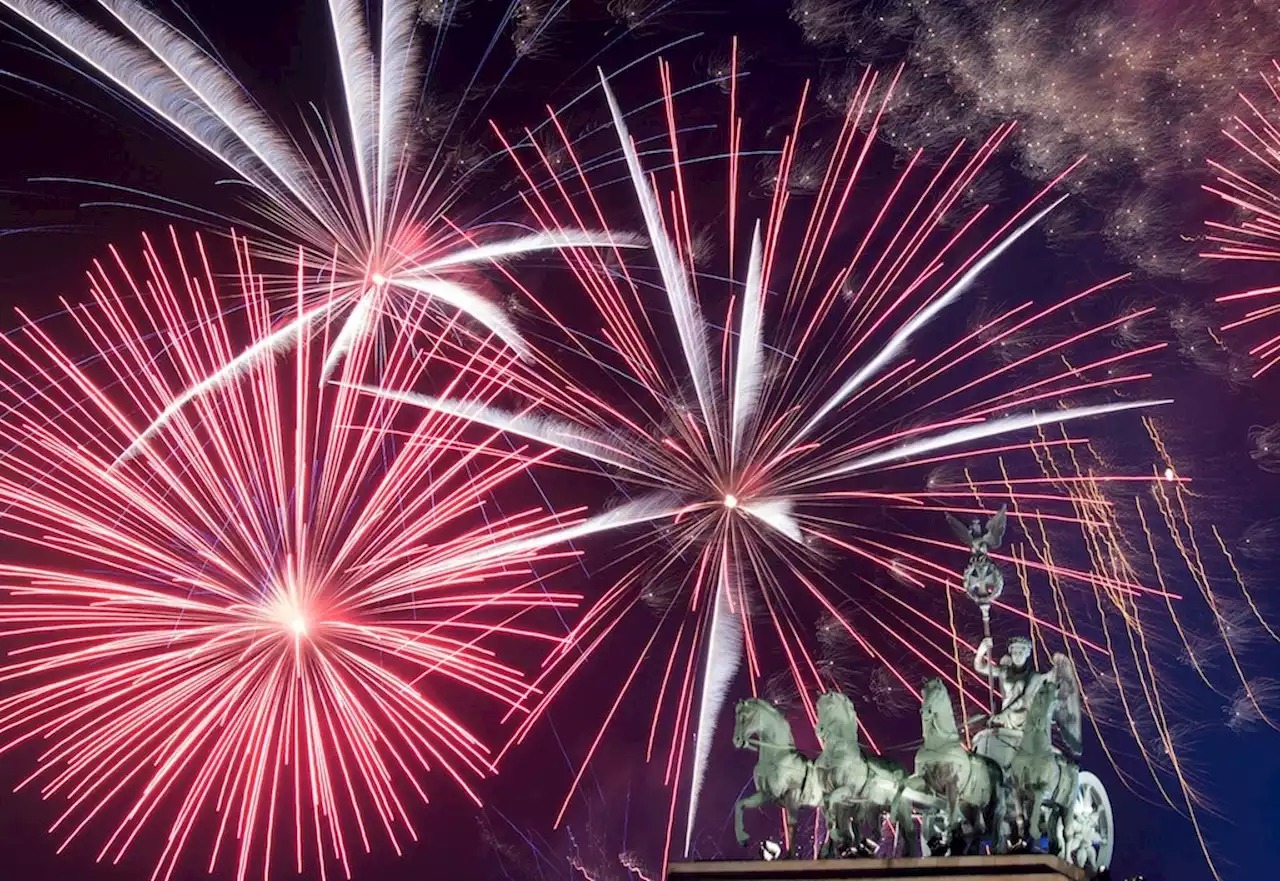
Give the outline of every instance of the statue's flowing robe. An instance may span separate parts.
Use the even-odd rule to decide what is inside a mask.
[[[1018,672],[1009,672],[1007,664],[1003,663],[999,666],[1002,697],[1000,711],[993,716],[991,723],[1021,730],[1025,723],[1025,719],[1035,687],[1039,682],[1041,675],[1034,672],[1029,666]]]

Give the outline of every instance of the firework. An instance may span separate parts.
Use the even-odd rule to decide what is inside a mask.
[[[657,19],[675,5],[674,0],[609,0],[606,8],[609,15],[629,31],[637,31],[653,27]]]
[[[1271,678],[1259,677],[1244,683],[1231,697],[1230,702],[1223,708],[1227,727],[1234,732],[1240,733],[1266,725],[1276,725],[1270,720],[1280,717],[1280,682]]]
[[[1249,456],[1261,470],[1273,473],[1280,473],[1280,422],[1266,426],[1255,425],[1250,427],[1247,435],[1250,445]]]
[[[1134,361],[1162,345],[1091,360],[1084,347],[1134,315],[1055,333],[1047,343],[993,371],[979,361],[1004,335],[1047,330],[1070,309],[1087,309],[1122,279],[1046,304],[1027,302],[993,316],[978,333],[947,333],[941,313],[1051,208],[1047,190],[1000,222],[986,206],[957,207],[1011,130],[1003,127],[970,155],[957,147],[938,170],[910,162],[878,203],[860,195],[880,110],[868,98],[883,88],[871,72],[834,139],[813,196],[802,201],[788,184],[789,171],[809,147],[797,140],[806,112],[803,100],[780,156],[767,219],[753,226],[736,196],[743,192],[741,123],[736,116],[736,84],[731,93],[726,203],[728,266],[746,280],[738,286],[686,271],[699,205],[684,197],[725,183],[691,179],[703,165],[682,154],[668,70],[662,68],[673,187],[660,195],[651,189],[616,100],[605,90],[657,265],[649,267],[608,249],[575,252],[568,258],[597,313],[584,326],[580,313],[546,315],[561,343],[513,370],[509,383],[525,404],[517,410],[384,388],[368,391],[523,437],[604,466],[616,480],[673,498],[623,575],[602,595],[543,677],[546,695],[516,734],[516,741],[657,579],[678,581],[652,636],[617,693],[590,756],[646,661],[661,678],[647,753],[652,756],[663,723],[670,733],[666,779],[682,781],[685,765],[693,765],[686,849],[720,705],[743,657],[754,688],[762,678],[761,643],[771,634],[811,718],[810,693],[824,684],[796,611],[802,599],[839,621],[864,659],[891,669],[907,693],[919,696],[890,654],[911,653],[936,676],[953,666],[953,627],[871,579],[853,574],[860,587],[837,583],[820,558],[839,553],[945,597],[959,587],[952,569],[930,560],[948,543],[929,538],[943,511],[982,515],[1009,497],[1022,500],[1024,514],[1076,521],[1051,509],[1069,499],[999,480],[1002,460],[1033,462],[1027,442],[1010,437],[1040,426],[1142,406],[1143,402],[1115,402],[1106,391],[1145,379]],[[512,149],[530,188],[529,207],[545,227],[556,228],[564,217],[602,219],[586,173],[579,184],[591,205],[552,205],[538,181],[537,157]],[[929,477],[943,463],[992,472],[992,480],[927,488]],[[1086,572],[1061,571],[1094,591],[1105,587]],[[914,534],[897,521],[925,512]],[[957,676],[973,702],[982,685]],[[789,223],[793,212],[809,217],[797,231]],[[852,617],[838,607],[847,597],[858,610]],[[1123,375],[1103,378],[1102,369],[1118,365]],[[1107,589],[1139,590],[1128,583],[1106,584]],[[681,746],[696,740],[691,762]]]
[[[606,241],[604,235],[565,229],[495,239],[483,229],[469,230],[452,223],[445,213],[459,197],[443,167],[450,155],[442,143],[415,144],[413,123],[423,106],[425,41],[417,29],[421,17],[450,24],[461,7],[442,10],[416,0],[395,0],[381,4],[381,27],[370,27],[363,4],[350,0],[330,1],[332,34],[338,57],[347,129],[323,125],[309,132],[310,153],[265,115],[219,58],[135,0],[99,0],[126,37],[100,26],[52,0],[2,0],[74,59],[91,75],[113,87],[231,170],[257,193],[255,234],[265,245],[266,253],[291,262],[301,249],[306,265],[333,277],[318,284],[325,301],[305,311],[256,348],[238,354],[200,378],[138,435],[148,438],[192,400],[236,376],[240,370],[346,313],[341,329],[329,339],[323,374],[329,374],[384,313],[416,311],[421,302],[462,312],[520,352],[526,347],[508,317],[474,288],[466,274],[480,266],[534,252]],[[514,21],[519,54],[528,55],[564,5],[516,0],[506,18]],[[446,133],[458,120],[455,112],[445,124]],[[123,451],[125,458],[138,452],[136,443]],[[432,156],[423,166],[419,153]]]
[[[471,727],[473,705],[518,710],[529,695],[528,681],[496,652],[511,642],[553,647],[554,609],[573,605],[577,597],[544,589],[537,570],[560,567],[549,545],[613,523],[531,509],[500,511],[501,490],[536,461],[522,450],[462,439],[460,422],[315,383],[324,351],[304,339],[287,360],[247,367],[147,440],[135,458],[110,467],[144,422],[241,346],[268,337],[292,315],[271,316],[263,278],[252,274],[246,245],[239,248],[239,296],[222,298],[206,255],[182,256],[168,261],[148,247],[145,273],[132,275],[123,262],[94,268],[91,303],[68,311],[81,343],[71,344],[37,321],[5,340],[0,386],[5,412],[0,487],[7,560],[0,567],[0,633],[9,655],[0,672],[0,750],[39,749],[38,767],[23,783],[67,804],[52,828],[66,843],[90,829],[105,831],[99,858],[117,860],[140,838],[163,842],[153,877],[169,877],[192,851],[203,850],[208,869],[230,859],[239,877],[285,852],[298,867],[336,860],[349,875],[350,852],[417,838],[410,808],[425,798],[424,771],[450,778],[475,799],[470,781],[493,770],[493,756]],[[443,338],[425,360],[405,337],[390,343],[380,369],[402,381],[414,381],[448,348]],[[373,346],[355,346],[350,369],[370,371]],[[294,309],[303,309],[301,273]]]
[[[1252,523],[1244,531],[1237,543],[1236,547],[1239,554],[1247,559],[1258,562],[1271,560],[1280,552],[1280,519],[1271,519]]]
[[[821,45],[829,45],[843,42],[855,28],[857,18],[850,8],[850,4],[828,0],[793,0],[790,9],[790,18],[800,29],[806,42]]]
[[[919,146],[946,148],[958,137],[978,138],[997,122],[1016,121],[1019,126],[1010,143],[1023,173],[1046,180],[1078,156],[1088,155],[1088,162],[1073,176],[1073,186],[1087,190],[1091,212],[1102,216],[1105,239],[1115,254],[1150,274],[1183,278],[1201,270],[1196,239],[1184,235],[1200,222],[1201,205],[1184,194],[1201,182],[1205,146],[1218,136],[1239,85],[1271,57],[1280,11],[1271,3],[1208,0],[1194,4],[1146,3],[1065,4],[972,0],[938,3],[897,0],[791,0],[792,18],[804,38],[848,53],[854,76],[833,75],[829,98],[842,109],[856,90],[858,66],[906,60],[906,82],[881,129],[883,138],[909,153]]]
[[[1266,90],[1262,96],[1240,96],[1246,111],[1235,117],[1232,129],[1226,131],[1233,153],[1226,161],[1210,160],[1209,164],[1216,174],[1216,183],[1204,187],[1234,209],[1235,217],[1230,222],[1210,221],[1207,241],[1214,243],[1216,249],[1201,255],[1209,259],[1239,261],[1267,264],[1280,260],[1280,200],[1275,182],[1280,175],[1275,156],[1280,143],[1280,133],[1277,129],[1275,104],[1280,102],[1280,62],[1272,62],[1273,69],[1260,75]],[[1272,318],[1280,308],[1275,301],[1280,288],[1271,284],[1219,297],[1218,302],[1242,303],[1249,308],[1244,316],[1224,325],[1223,331],[1252,326]],[[1253,376],[1260,375],[1280,361],[1280,335],[1273,334],[1248,350],[1258,363]]]

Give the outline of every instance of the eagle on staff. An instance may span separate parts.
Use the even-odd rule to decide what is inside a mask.
[[[1000,547],[1005,532],[1007,521],[1007,508],[1002,504],[997,513],[984,523],[979,519],[974,519],[967,526],[949,512],[945,515],[949,525],[958,540],[970,547],[973,556],[986,556],[989,551]]]

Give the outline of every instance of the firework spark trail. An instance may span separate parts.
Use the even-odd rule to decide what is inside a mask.
[[[665,716],[671,733],[667,778],[681,766],[690,736],[701,742],[717,688],[699,687],[723,583],[743,625],[743,651],[755,688],[765,630],[772,633],[812,720],[810,685],[823,681],[802,637],[800,599],[838,621],[869,659],[890,669],[909,693],[915,690],[888,650],[940,675],[953,663],[953,628],[909,602],[885,616],[859,595],[857,623],[837,608],[849,591],[815,565],[824,546],[853,555],[886,573],[901,565],[931,589],[960,591],[953,569],[925,557],[950,544],[867,524],[854,511],[823,512],[855,503],[898,511],[991,513],[902,483],[947,460],[1030,456],[1031,443],[1006,443],[1003,435],[1159,402],[1101,403],[1087,378],[1107,360],[1065,372],[1051,366],[1060,351],[1093,340],[1096,329],[1057,335],[1042,357],[1027,359],[1020,374],[982,369],[977,381],[956,368],[988,351],[1030,304],[1009,311],[986,338],[972,334],[920,363],[905,352],[942,332],[934,317],[1025,232],[1050,200],[1048,189],[982,234],[985,207],[957,220],[959,194],[995,153],[1003,134],[994,135],[966,162],[958,149],[938,173],[907,166],[883,203],[873,205],[852,265],[837,261],[862,181],[879,111],[868,100],[854,101],[818,192],[819,209],[807,213],[798,257],[787,233],[793,200],[780,185],[765,219],[750,236],[744,291],[704,306],[712,282],[687,270],[695,206],[688,198],[696,165],[682,158],[669,69],[661,68],[673,187],[666,192],[641,168],[617,102],[607,93],[632,187],[638,194],[677,346],[662,343],[643,266],[611,248],[584,248],[565,254],[597,314],[601,329],[576,332],[580,324],[539,301],[544,317],[568,342],[513,367],[504,379],[527,404],[521,410],[388,388],[376,394],[469,420],[604,465],[617,480],[674,497],[659,529],[621,556],[647,559],[608,589],[549,662],[537,683],[544,695],[511,738],[517,743],[634,604],[626,593],[655,578],[681,581],[643,652],[665,666],[650,741]],[[608,229],[600,201],[568,136],[562,135],[584,198],[572,200],[559,177],[548,187],[537,177],[546,157],[511,148],[527,186],[528,208],[546,229],[573,226]],[[1146,593],[1141,583],[1098,584],[1089,573],[1035,563],[1088,589]],[[1079,519],[1044,509],[1059,504],[1070,511],[1071,495],[1023,494],[1027,514]],[[585,761],[589,761],[644,660],[641,656],[622,685]],[[784,181],[806,109],[803,100],[782,150]],[[838,292],[855,271],[866,279],[850,304]],[[734,118],[729,163],[736,170],[742,121]],[[671,652],[650,652],[654,637],[674,630]],[[1067,299],[1077,308],[1096,301],[1102,285]],[[1034,315],[1044,325],[1064,310],[1056,303]],[[1016,411],[1018,397],[1043,403],[1038,411]],[[1075,407],[1058,402],[1091,394],[1095,402]],[[723,331],[701,316],[727,313]],[[727,214],[756,226],[740,205]],[[869,97],[878,79],[869,73],[864,86]],[[621,376],[614,391],[597,381]],[[581,369],[567,359],[587,354]]]
[[[1216,173],[1216,183],[1203,185],[1205,190],[1221,199],[1235,212],[1236,218],[1229,222],[1211,220],[1205,224],[1210,231],[1204,238],[1217,247],[1200,255],[1206,259],[1266,263],[1280,262],[1280,198],[1277,194],[1280,166],[1277,156],[1280,149],[1280,130],[1277,126],[1276,107],[1280,105],[1280,62],[1272,61],[1272,71],[1261,73],[1270,107],[1242,94],[1239,101],[1248,109],[1234,118],[1234,130],[1224,131],[1232,152],[1227,162],[1211,159],[1208,164]],[[1280,311],[1280,305],[1274,301],[1280,286],[1266,285],[1216,298],[1219,303],[1244,303],[1251,307],[1244,316],[1223,325],[1224,331],[1251,326],[1274,318]],[[1258,362],[1255,378],[1280,363],[1280,333],[1272,333],[1248,351]]]
[[[350,0],[329,0],[332,34],[337,53],[350,142],[328,129],[307,132],[318,153],[314,157],[261,111],[230,70],[192,39],[134,0],[99,0],[99,4],[129,36],[120,36],[52,0],[0,0],[75,60],[90,75],[111,86],[231,170],[256,190],[265,253],[291,263],[301,249],[310,268],[329,267],[333,279],[310,292],[326,295],[325,313],[344,311],[347,318],[332,342],[320,378],[327,377],[384,312],[412,310],[423,301],[465,314],[522,354],[528,349],[506,315],[477,291],[463,272],[536,252],[607,243],[619,248],[639,243],[625,236],[569,229],[546,230],[496,241],[453,225],[444,214],[460,193],[443,190],[439,144],[426,171],[412,171],[415,150],[409,132],[424,89],[423,40],[417,32],[419,0],[389,0],[381,5],[381,26],[376,53],[363,6]],[[192,400],[234,380],[246,365],[268,357],[305,335],[317,316],[311,311],[280,330],[272,343],[211,367],[208,375],[193,377],[191,387],[139,433],[139,444],[158,431]],[[122,459],[138,454],[138,443],[124,449]]]
[[[1232,623],[1222,610],[1223,598],[1216,595],[1200,551],[1188,505],[1187,492],[1182,485],[1175,483],[1171,500],[1161,484],[1156,485],[1156,504],[1164,517],[1168,531],[1206,602],[1213,617],[1215,628],[1238,679],[1243,692],[1260,718],[1273,728],[1280,730],[1280,726],[1268,716],[1254,692],[1244,670],[1235,641]],[[1270,627],[1262,619],[1248,592],[1241,582],[1242,590],[1250,609],[1244,620],[1257,619],[1270,636]],[[1153,440],[1167,460],[1168,455],[1152,421],[1148,419],[1145,423]],[[1238,581],[1238,574],[1229,555],[1223,554]]]
[[[1228,563],[1240,591],[1255,619],[1273,641],[1280,642],[1280,637],[1266,619],[1257,605],[1233,556],[1228,549],[1216,525],[1210,526],[1223,557]]]
[[[1190,819],[1211,872],[1218,877],[1194,804],[1201,800],[1186,777],[1164,710],[1165,699],[1158,687],[1156,666],[1149,649],[1147,628],[1142,622],[1142,607],[1128,595],[1099,593],[1096,598],[1101,630],[1107,641],[1106,659],[1109,670],[1103,672],[1088,653],[1080,656],[1096,683],[1104,678],[1114,683],[1129,735],[1138,749],[1151,778],[1165,803]],[[1084,467],[1076,444],[1065,445],[1069,466],[1059,462],[1047,447],[1040,452],[1044,479],[1056,483],[1068,482],[1076,504],[1094,511],[1095,515],[1081,520],[1095,569],[1115,573],[1117,579],[1136,577],[1123,547],[1129,543],[1115,516],[1115,507],[1104,499],[1101,480]],[[1118,764],[1115,744],[1109,745],[1102,726],[1116,723],[1096,706],[1096,694],[1085,691],[1086,709],[1103,752],[1126,787],[1138,792],[1136,779]],[[1179,805],[1162,782],[1154,751],[1148,749],[1144,741],[1152,728],[1184,798]],[[1051,552],[1048,532],[1041,523],[1039,543],[1028,534],[1027,539],[1034,553],[1047,557]],[[1154,539],[1143,525],[1158,580],[1164,586]],[[1120,616],[1123,641],[1113,639],[1111,617],[1107,612],[1108,605]],[[1138,679],[1141,701],[1127,694],[1123,683],[1128,678]],[[1156,475],[1150,483],[1158,491],[1168,479]],[[1073,617],[1068,606],[1059,605],[1059,617]],[[1070,641],[1064,645],[1074,661],[1076,654]],[[1090,445],[1085,445],[1095,462],[1100,462]],[[1138,715],[1152,723],[1140,727]],[[1141,499],[1137,499],[1137,511],[1142,520]],[[1076,627],[1073,620],[1063,626]],[[1054,578],[1049,581],[1057,592]],[[1127,646],[1129,655],[1120,650]]]
[[[1208,803],[1202,781],[1193,780],[1194,766],[1188,755],[1186,731],[1168,714],[1171,706],[1183,706],[1194,697],[1174,687],[1157,649],[1180,648],[1212,695],[1231,696],[1231,724],[1241,718],[1268,724],[1266,680],[1248,675],[1237,646],[1251,635],[1244,630],[1255,627],[1267,638],[1274,638],[1215,526],[1211,527],[1222,553],[1222,561],[1234,577],[1242,598],[1237,609],[1227,611],[1227,603],[1236,601],[1211,585],[1215,577],[1198,545],[1190,510],[1191,493],[1187,479],[1179,476],[1172,457],[1152,418],[1143,420],[1160,464],[1149,479],[1150,499],[1133,498],[1137,526],[1144,536],[1141,549],[1130,544],[1126,529],[1118,519],[1121,508],[1105,499],[1102,482],[1078,459],[1079,446],[1068,445],[1069,466],[1062,467],[1045,451],[1045,479],[1075,481],[1073,495],[1096,511],[1085,527],[1092,535],[1094,568],[1124,580],[1137,579],[1134,561],[1146,556],[1165,597],[1165,607],[1177,640],[1160,639],[1164,623],[1159,607],[1145,608],[1123,594],[1111,593],[1109,608],[1098,601],[1109,648],[1102,670],[1088,653],[1082,656],[1096,683],[1108,683],[1102,698],[1116,697],[1120,714],[1090,709],[1102,748],[1127,786],[1142,795],[1139,781],[1116,762],[1119,745],[1105,736],[1101,726],[1123,729],[1136,747],[1162,801],[1191,821],[1212,875],[1218,876],[1201,814]],[[1174,578],[1196,584],[1203,611],[1211,620],[1213,636],[1194,642],[1183,620],[1198,608],[1164,588]],[[1220,684],[1207,662],[1213,649],[1220,649],[1230,661],[1231,681]],[[1111,617],[1124,638],[1111,641]],[[1153,502],[1160,518],[1148,518],[1146,502]],[[1084,448],[1100,463],[1089,445]]]
[[[1209,847],[1201,821],[1195,806],[1204,801],[1184,770],[1185,762],[1181,747],[1175,742],[1174,729],[1165,710],[1166,704],[1176,705],[1178,701],[1167,699],[1158,685],[1160,674],[1151,653],[1144,628],[1140,623],[1130,631],[1136,632],[1142,651],[1141,658],[1134,652],[1135,669],[1141,682],[1146,703],[1145,710],[1158,736],[1158,746],[1149,751],[1139,742],[1144,757],[1162,795],[1172,808],[1181,811],[1185,806],[1185,815],[1191,822],[1207,864],[1214,878],[1220,878]],[[1167,758],[1169,768],[1182,796],[1182,805],[1175,805],[1159,781],[1158,767],[1161,753]],[[1150,558],[1158,572],[1159,562],[1153,536],[1143,517],[1143,529],[1147,537]],[[1181,638],[1185,641],[1185,633],[1174,609],[1170,604],[1169,613]],[[1178,528],[1176,522],[1166,517],[1166,525],[1170,536],[1178,543]],[[1165,452],[1149,420],[1148,426],[1161,454]],[[1154,484],[1156,499],[1164,494],[1163,485]],[[1142,514],[1141,500],[1135,498],[1140,518]],[[1132,615],[1137,619],[1141,613],[1135,608]],[[1164,512],[1166,508],[1157,501],[1157,507]],[[1175,484],[1175,492],[1182,492],[1181,486]],[[1121,680],[1117,666],[1117,684]],[[1136,720],[1131,720],[1131,725],[1136,725]]]
[[[1090,522],[1087,528],[1089,553],[1095,569],[1116,574],[1118,578],[1136,579],[1137,575],[1122,546],[1127,546],[1127,539],[1120,527],[1113,508],[1107,508],[1101,484],[1083,464],[1076,449],[1067,446],[1069,465],[1057,461],[1050,451],[1045,450],[1046,476],[1056,481],[1085,478],[1075,489],[1077,503],[1095,511],[1102,523]],[[1126,659],[1116,648],[1108,610],[1118,615],[1123,623],[1121,633],[1132,651],[1147,708],[1151,706],[1152,690],[1148,688],[1149,664],[1144,667],[1136,652],[1133,629],[1138,626],[1137,617],[1139,607],[1123,593],[1112,591],[1096,596],[1096,606],[1108,647],[1106,658],[1115,681],[1128,728],[1159,791],[1169,805],[1177,809],[1158,777],[1150,753],[1143,743],[1131,698],[1124,690],[1121,665]],[[1094,728],[1110,762],[1128,786],[1131,779],[1117,764],[1112,750],[1107,748],[1100,725],[1111,720],[1094,715]],[[1097,678],[1100,667],[1092,657],[1084,656],[1087,666]],[[1070,606],[1060,605],[1061,613],[1071,618]],[[1100,461],[1090,445],[1085,444],[1094,461]],[[1173,597],[1165,591],[1164,600],[1171,605]],[[1041,533],[1048,549],[1047,533],[1042,528]],[[1159,478],[1150,478],[1153,484]]]
[[[325,354],[304,339],[289,358],[250,365],[150,436],[135,457],[110,467],[144,421],[247,343],[272,337],[272,325],[305,314],[301,263],[295,308],[273,317],[263,277],[253,274],[247,243],[237,242],[240,290],[227,307],[202,245],[195,261],[182,254],[168,260],[148,244],[145,273],[133,274],[121,258],[91,272],[91,303],[68,309],[79,350],[42,322],[27,322],[0,350],[0,395],[4,408],[0,531],[23,556],[0,565],[0,633],[9,655],[0,672],[0,750],[39,749],[37,769],[22,783],[67,803],[52,827],[66,845],[93,829],[106,830],[98,859],[121,860],[147,829],[173,830],[163,840],[152,878],[168,878],[205,846],[210,870],[229,857],[240,880],[260,866],[264,879],[291,830],[297,871],[312,862],[326,878],[333,860],[349,876],[352,847],[400,846],[418,835],[410,808],[427,797],[419,777],[440,770],[475,800],[469,780],[493,771],[493,755],[455,710],[459,692],[523,714],[531,685],[497,650],[512,641],[555,647],[553,609],[575,606],[580,597],[544,588],[537,569],[562,567],[573,553],[550,546],[638,516],[629,507],[594,518],[529,509],[486,519],[485,501],[543,457],[464,437],[465,422],[315,382]],[[372,345],[358,344],[349,353],[349,370],[416,382],[448,345],[446,333],[425,354],[398,336],[375,368]],[[468,347],[475,392],[484,395],[511,357],[474,340]]]

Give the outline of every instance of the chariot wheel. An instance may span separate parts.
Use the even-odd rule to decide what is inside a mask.
[[[1114,848],[1114,818],[1108,795],[1101,781],[1092,772],[1080,771],[1073,810],[1082,810],[1090,815],[1092,819],[1084,831],[1090,838],[1096,854],[1096,864],[1084,867],[1091,875],[1099,873],[1110,866]]]

